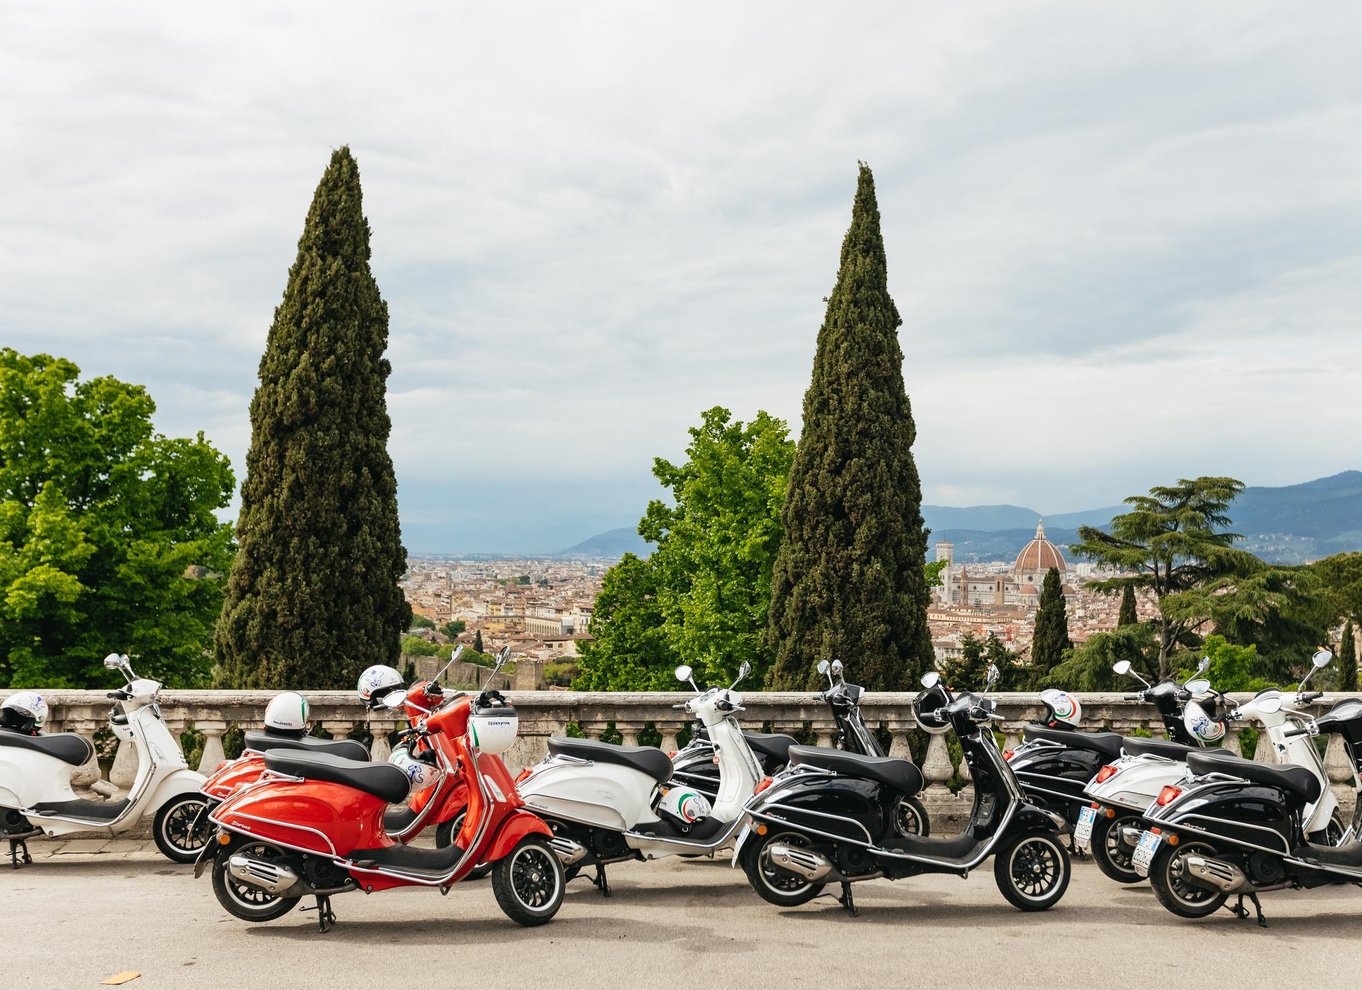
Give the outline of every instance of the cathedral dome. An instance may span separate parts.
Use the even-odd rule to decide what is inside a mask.
[[[1043,525],[1038,523],[1035,537],[1018,555],[1014,564],[1014,574],[1023,576],[1027,581],[1034,581],[1038,584],[1050,568],[1056,568],[1062,576],[1068,568],[1063,555],[1059,548],[1045,537]]]

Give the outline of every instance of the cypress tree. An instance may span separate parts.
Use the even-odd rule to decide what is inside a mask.
[[[1340,691],[1352,692],[1358,688],[1358,665],[1355,632],[1353,623],[1350,619],[1344,626],[1338,657],[1338,679]]]
[[[1052,567],[1047,571],[1039,599],[1031,651],[1033,684],[1037,687],[1054,686],[1040,683],[1049,676],[1052,669],[1062,661],[1064,651],[1073,647],[1068,632],[1066,603],[1063,595],[1058,569]]]
[[[250,409],[252,433],[237,529],[239,545],[216,634],[219,682],[234,687],[312,689],[350,687],[367,665],[398,662],[400,636],[412,617],[398,582],[407,566],[400,536],[393,465],[387,450],[390,422],[386,407],[388,313],[370,269],[369,226],[363,214],[359,170],[348,148],[335,151],[312,200],[282,301],[275,312]]]
[[[1135,593],[1133,585],[1126,585],[1123,590],[1117,624],[1117,628],[1136,624],[1138,620]]]
[[[473,648],[476,653],[485,653],[481,630],[479,628],[475,633]]]
[[[886,259],[871,169],[861,163],[851,222],[842,245],[840,267],[819,333],[811,383],[803,400],[803,433],[796,450],[782,515],[783,541],[774,565],[766,644],[774,655],[770,685],[788,689],[814,688],[819,683],[814,664],[818,657],[841,656],[854,663],[858,680],[872,691],[914,688],[918,673],[933,660],[926,614],[928,595],[924,570],[927,536],[922,517],[919,477],[912,454],[915,427],[903,379],[903,355],[896,332],[902,320],[888,291]]]

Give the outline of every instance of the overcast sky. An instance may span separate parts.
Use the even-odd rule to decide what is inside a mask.
[[[1251,484],[1287,484],[1362,466],[1362,6],[1355,3],[1203,3],[566,4],[35,4],[0,0],[0,345],[52,353],[150,388],[164,433],[204,432],[243,471],[256,369],[312,193],[334,147],[348,143],[360,162],[377,279],[390,308],[392,446],[406,543],[412,551],[554,551],[613,526],[632,526],[656,493],[651,458],[678,456],[701,410],[720,403],[744,419],[765,408],[795,428],[861,158],[876,175],[926,501],[959,505],[1012,501],[1049,513],[1102,505],[1191,473],[1229,473]]]

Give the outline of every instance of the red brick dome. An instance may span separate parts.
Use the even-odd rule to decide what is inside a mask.
[[[1035,538],[1024,547],[1017,557],[1014,566],[1014,573],[1018,575],[1033,575],[1038,583],[1050,568],[1057,568],[1062,575],[1068,568],[1062,553],[1057,546],[1045,538],[1043,524],[1038,524]]]

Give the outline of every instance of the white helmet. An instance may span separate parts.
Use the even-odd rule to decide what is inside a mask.
[[[273,698],[265,710],[264,723],[267,728],[280,731],[303,732],[307,729],[309,707],[305,698],[297,692],[284,692]]]
[[[1067,692],[1057,689],[1045,689],[1040,694],[1040,699],[1045,705],[1048,711],[1047,724],[1053,725],[1059,723],[1074,728],[1078,728],[1082,718],[1082,706],[1078,699]]]
[[[389,762],[403,771],[407,775],[413,793],[427,789],[439,781],[443,774],[442,770],[431,764],[413,757],[406,745],[394,749]]]
[[[18,692],[8,697],[0,707],[0,725],[23,732],[35,733],[41,728],[49,713],[48,705],[42,696],[34,692]]]
[[[1187,701],[1183,714],[1184,727],[1191,736],[1204,744],[1217,742],[1225,736],[1226,730],[1224,722],[1212,718],[1197,701]]]
[[[402,686],[403,682],[401,674],[392,667],[384,665],[374,665],[365,670],[359,677],[357,685],[357,694],[361,701],[371,705],[381,700],[385,695]]]

